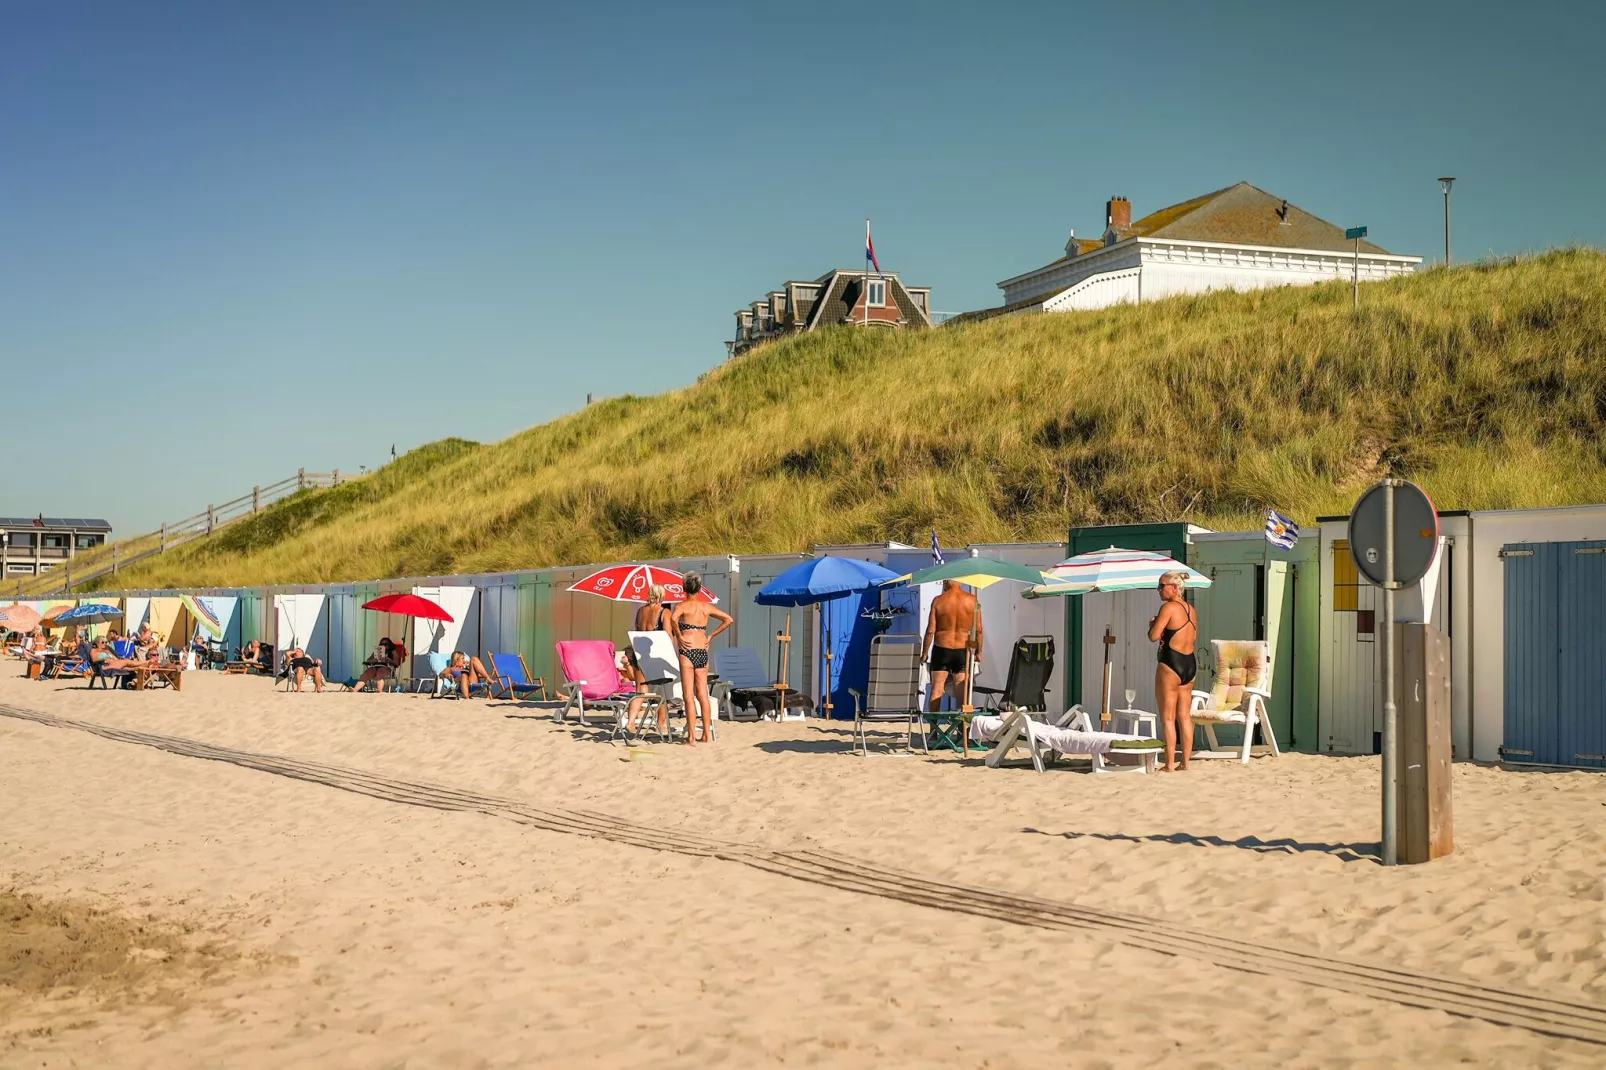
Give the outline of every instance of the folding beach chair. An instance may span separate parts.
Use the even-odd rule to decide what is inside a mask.
[[[493,675],[492,686],[492,696],[496,698],[511,698],[517,700],[538,698],[544,701],[549,698],[545,676],[531,676],[522,654],[498,654],[486,651],[485,663]]]
[[[1002,711],[1017,710],[1046,711],[1046,691],[1054,668],[1055,646],[1053,638],[1045,635],[1021,636],[1012,649],[1005,686],[1001,689],[972,685],[973,694],[987,697],[987,708]]]
[[[100,682],[102,689],[110,690],[112,681],[116,681],[118,688],[126,688],[133,674],[129,670],[123,669],[106,669],[102,662],[96,661],[91,657],[87,659],[88,668],[88,689],[94,689],[96,682]]]
[[[724,698],[727,720],[737,720],[736,711],[751,709],[756,719],[805,720],[807,711],[813,707],[812,699],[798,691],[781,692],[774,687],[757,652],[749,647],[726,647],[713,651],[714,667],[719,676],[719,686]]]
[[[1207,749],[1193,751],[1193,757],[1237,759],[1247,765],[1251,757],[1260,755],[1281,756],[1266,706],[1270,693],[1270,658],[1268,644],[1262,641],[1212,640],[1216,682],[1210,691],[1193,690],[1190,711],[1196,730],[1202,730],[1210,744]],[[1243,734],[1241,743],[1232,747],[1222,747],[1215,734],[1216,725],[1240,726]],[[1263,743],[1254,745],[1253,738],[1258,725]]]
[[[427,670],[421,675],[412,679],[414,692],[423,692],[427,688],[434,697],[440,697],[456,690],[456,681],[444,675],[449,665],[450,655],[437,652],[431,652],[426,655]]]
[[[621,675],[615,662],[616,649],[613,643],[605,640],[559,641],[555,646],[565,683],[560,690],[566,700],[555,720],[565,722],[570,709],[575,710],[581,723],[585,725],[588,706],[593,711],[604,710],[612,712],[616,719],[622,718],[629,700],[635,697],[634,683]]]
[[[89,643],[80,643],[72,654],[56,658],[52,670],[45,675],[50,678],[91,676],[93,671],[89,654]]]
[[[994,747],[983,764],[998,769],[1016,748],[1027,750],[1035,769],[1040,773],[1060,757],[1088,757],[1094,773],[1132,772],[1151,773],[1162,748],[1160,741],[1138,736],[1092,730],[1086,714],[1080,706],[1074,706],[1065,716],[1066,724],[1050,725],[1033,720],[1026,711],[1010,711],[1001,715],[979,715],[971,721],[970,735],[977,743],[993,743]]]
[[[881,635],[871,639],[869,677],[865,694],[849,687],[855,705],[854,752],[865,756],[869,753],[865,728],[867,724],[904,722],[906,729],[906,750],[912,753],[913,733],[918,725],[922,741],[922,751],[929,754],[926,722],[920,708],[919,695],[922,673],[919,636]]]

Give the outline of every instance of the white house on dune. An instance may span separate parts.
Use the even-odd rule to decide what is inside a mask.
[[[1241,183],[1159,210],[1133,223],[1130,202],[1122,196],[1107,201],[1105,227],[1097,239],[1078,239],[1073,230],[1062,258],[997,284],[1004,292],[1004,305],[980,315],[1089,309],[1223,288],[1239,290],[1351,279],[1358,260],[1360,280],[1373,281],[1411,273],[1422,261],[1422,257],[1395,255],[1363,239],[1357,249],[1344,230],[1252,185]]]

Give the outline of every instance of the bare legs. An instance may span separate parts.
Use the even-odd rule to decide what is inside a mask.
[[[687,719],[687,745],[712,742],[711,714],[712,706],[708,690],[708,667],[694,668],[683,653],[680,659],[682,695]],[[700,731],[697,723],[699,712],[701,717]]]
[[[1180,768],[1186,772],[1192,755],[1194,735],[1190,709],[1191,697],[1191,686],[1182,683],[1173,669],[1161,664],[1156,671],[1156,697],[1162,718],[1165,755],[1164,772],[1177,771],[1176,753],[1180,735],[1182,757]]]
[[[934,712],[939,711],[943,700],[946,694],[950,674],[945,670],[932,670],[931,675],[931,687],[929,699],[929,711]]]

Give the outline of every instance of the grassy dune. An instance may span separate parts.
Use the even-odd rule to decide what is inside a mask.
[[[698,553],[796,551],[815,543],[898,539],[922,544],[934,526],[948,542],[1060,538],[1071,524],[1184,519],[1219,528],[1258,526],[1268,504],[1299,518],[1346,511],[1361,488],[1388,472],[1421,481],[1445,510],[1606,502],[1606,254],[1572,249],[1512,262],[1456,268],[1363,287],[1361,311],[1352,311],[1348,284],[1190,297],[1088,313],[1007,318],[907,335],[840,328],[772,344],[714,370],[693,386],[658,397],[614,399],[486,446],[451,439],[420,449],[362,481],[301,494],[223,532],[122,574],[118,586],[306,582],[502,569]]]

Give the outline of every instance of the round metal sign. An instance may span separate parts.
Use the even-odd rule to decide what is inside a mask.
[[[1399,585],[1409,586],[1418,583],[1431,567],[1439,547],[1439,518],[1432,502],[1421,488],[1410,482],[1394,481],[1394,579]],[[1349,543],[1352,556],[1361,574],[1374,585],[1383,586],[1385,567],[1385,483],[1379,483],[1368,489],[1356,503],[1349,520]]]

